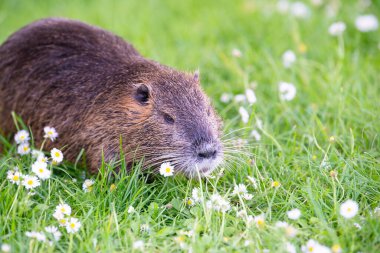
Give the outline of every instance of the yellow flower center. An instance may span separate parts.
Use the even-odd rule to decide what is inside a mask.
[[[71,228],[75,228],[75,224],[73,223],[71,223],[70,226]]]
[[[23,140],[25,139],[25,136],[21,136],[20,139]]]
[[[169,167],[167,167],[166,170],[167,173],[171,172],[171,168]]]
[[[14,175],[13,177],[13,181],[18,181],[19,180],[19,176],[18,175]]]
[[[265,223],[264,220],[261,219],[257,221],[257,224],[259,227],[263,227]]]
[[[53,134],[52,131],[48,131],[47,135],[50,136]]]
[[[24,145],[23,149],[25,152],[28,151],[29,147],[25,146]]]
[[[352,208],[348,207],[350,208],[347,208],[347,211],[350,212],[352,211]]]
[[[43,171],[43,168],[40,168],[39,171],[41,173],[43,173],[44,169]]]
[[[63,225],[66,224],[66,220],[65,219],[61,219],[60,221],[59,219],[59,223]]]
[[[28,180],[27,183],[29,185],[33,185],[33,180]]]
[[[308,251],[311,252],[313,252],[314,248],[312,247],[308,247]]]
[[[274,186],[272,187],[279,187],[280,186],[280,182],[276,181],[274,181],[272,185]]]
[[[61,208],[61,212],[63,213],[66,212],[65,208]]]
[[[192,205],[192,203],[193,203],[191,199],[190,198],[187,202],[188,205]]]
[[[60,157],[60,153],[59,152],[55,152],[55,156],[58,157]]]

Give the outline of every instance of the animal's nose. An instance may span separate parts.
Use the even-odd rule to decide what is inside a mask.
[[[211,147],[207,147],[199,149],[197,154],[200,159],[214,159],[216,157],[217,153],[217,152],[216,148],[213,147],[209,148]]]

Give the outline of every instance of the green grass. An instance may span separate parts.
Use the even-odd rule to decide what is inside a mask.
[[[131,172],[109,177],[113,166],[103,166],[90,193],[81,190],[85,173],[68,164],[54,167],[54,174],[49,181],[44,181],[33,196],[29,196],[24,188],[10,183],[6,178],[7,171],[17,165],[25,172],[29,171],[32,161],[30,157],[20,157],[10,136],[0,137],[4,147],[0,159],[0,243],[10,244],[14,252],[130,252],[133,242],[143,239],[147,252],[176,252],[181,251],[204,252],[263,252],[266,248],[271,252],[283,252],[287,241],[295,244],[298,251],[311,238],[329,247],[339,243],[344,252],[380,252],[380,217],[372,214],[374,209],[380,205],[380,98],[380,32],[361,33],[354,26],[355,18],[360,14],[371,13],[380,18],[380,3],[376,1],[366,9],[356,1],[340,1],[336,17],[326,16],[327,4],[317,7],[307,2],[311,12],[310,18],[305,20],[276,12],[276,1],[107,1],[63,1],[41,0],[37,1],[1,0],[0,5],[0,43],[22,26],[36,19],[51,16],[62,16],[81,20],[107,29],[130,41],[144,56],[185,71],[200,69],[202,84],[225,123],[225,135],[248,140],[247,157],[242,150],[236,160],[230,162],[223,176],[217,175],[209,180],[189,180],[181,176],[166,178],[140,173],[139,165]],[[62,201],[70,204],[73,214],[83,223],[80,232],[71,235],[61,228],[63,235],[60,241],[51,246],[25,237],[25,231],[42,231],[45,226],[58,224],[52,216],[55,206]],[[217,191],[230,200],[232,209],[225,214],[209,210],[201,203],[189,208],[185,202],[194,187],[201,187],[206,198]],[[251,121],[246,125],[241,122],[238,110],[240,105],[234,102],[223,104],[219,99],[222,93],[242,93],[254,80],[257,84],[255,92],[259,102],[250,107],[245,106],[251,114]],[[298,89],[294,100],[286,102],[279,100],[278,85],[280,81],[292,82]],[[344,219],[339,213],[340,204],[348,199],[352,199],[359,203],[359,214],[352,219]],[[247,226],[245,219],[236,216],[235,208],[254,216],[265,213],[265,227]],[[234,184],[245,183],[253,196],[253,200],[246,201],[231,195]],[[347,29],[341,38],[332,37],[327,32],[330,24],[338,20],[346,21]],[[291,69],[284,69],[280,57],[287,48],[297,53],[297,61]],[[274,225],[278,221],[286,221],[298,229],[297,237],[289,238]],[[263,120],[262,140],[256,143],[250,135],[256,117]],[[294,208],[301,209],[301,219],[293,221],[287,218],[286,212]],[[247,179],[248,174],[258,179],[258,189],[253,188]],[[239,48],[242,52],[242,58],[231,57],[232,48]],[[194,236],[181,236],[180,231],[194,230]],[[141,224],[149,224],[150,232],[140,232]],[[270,186],[274,179],[282,185],[276,189]],[[339,173],[336,179],[330,176],[331,169]],[[129,215],[128,208],[131,204],[137,211]],[[330,162],[331,168],[322,167],[324,160]],[[362,225],[359,231],[353,223]],[[335,142],[329,141],[331,135],[335,137]],[[110,190],[111,184],[115,184],[116,189]]]

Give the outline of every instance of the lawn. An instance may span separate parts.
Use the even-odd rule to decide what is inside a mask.
[[[0,155],[0,241],[3,251],[20,252],[293,252],[380,252],[380,29],[363,31],[371,22],[360,25],[357,19],[360,15],[371,14],[380,19],[380,2],[362,0],[354,1],[304,0],[304,6],[294,1],[250,1],[246,0],[200,1],[130,1],[102,0],[98,1],[0,0],[0,42],[27,23],[43,17],[58,16],[76,19],[110,30],[132,43],[144,56],[184,71],[200,70],[202,85],[224,122],[224,139],[228,144],[225,163],[208,178],[190,180],[181,175],[167,177],[149,172],[142,173],[138,164],[129,172],[113,173],[114,165],[103,164],[98,175],[91,175],[71,164],[49,165],[53,173],[49,179],[41,181],[41,185],[31,190],[8,179],[9,172],[16,166],[25,174],[30,174],[35,157],[19,154],[13,136],[0,136],[3,151]],[[62,226],[54,216],[56,205],[68,203],[65,217],[73,217],[73,229]],[[59,240],[53,239],[60,234],[45,232],[46,226],[57,226],[61,236]],[[345,30],[342,24],[331,28],[332,23],[344,21]],[[50,150],[44,150],[49,158]],[[285,89],[285,96],[280,89]]]

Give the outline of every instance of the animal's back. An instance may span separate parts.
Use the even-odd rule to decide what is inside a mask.
[[[37,21],[21,29],[8,38],[0,48],[0,127],[6,134],[14,128],[11,118],[11,111],[15,111],[25,120],[27,124],[39,129],[50,122],[57,122],[57,117],[64,124],[71,124],[73,129],[91,107],[83,105],[100,102],[102,93],[109,91],[115,83],[112,79],[120,72],[118,68],[123,68],[131,62],[140,57],[137,51],[129,44],[120,38],[104,30],[76,21],[54,18]],[[63,122],[61,117],[62,111],[72,110],[68,117]]]

